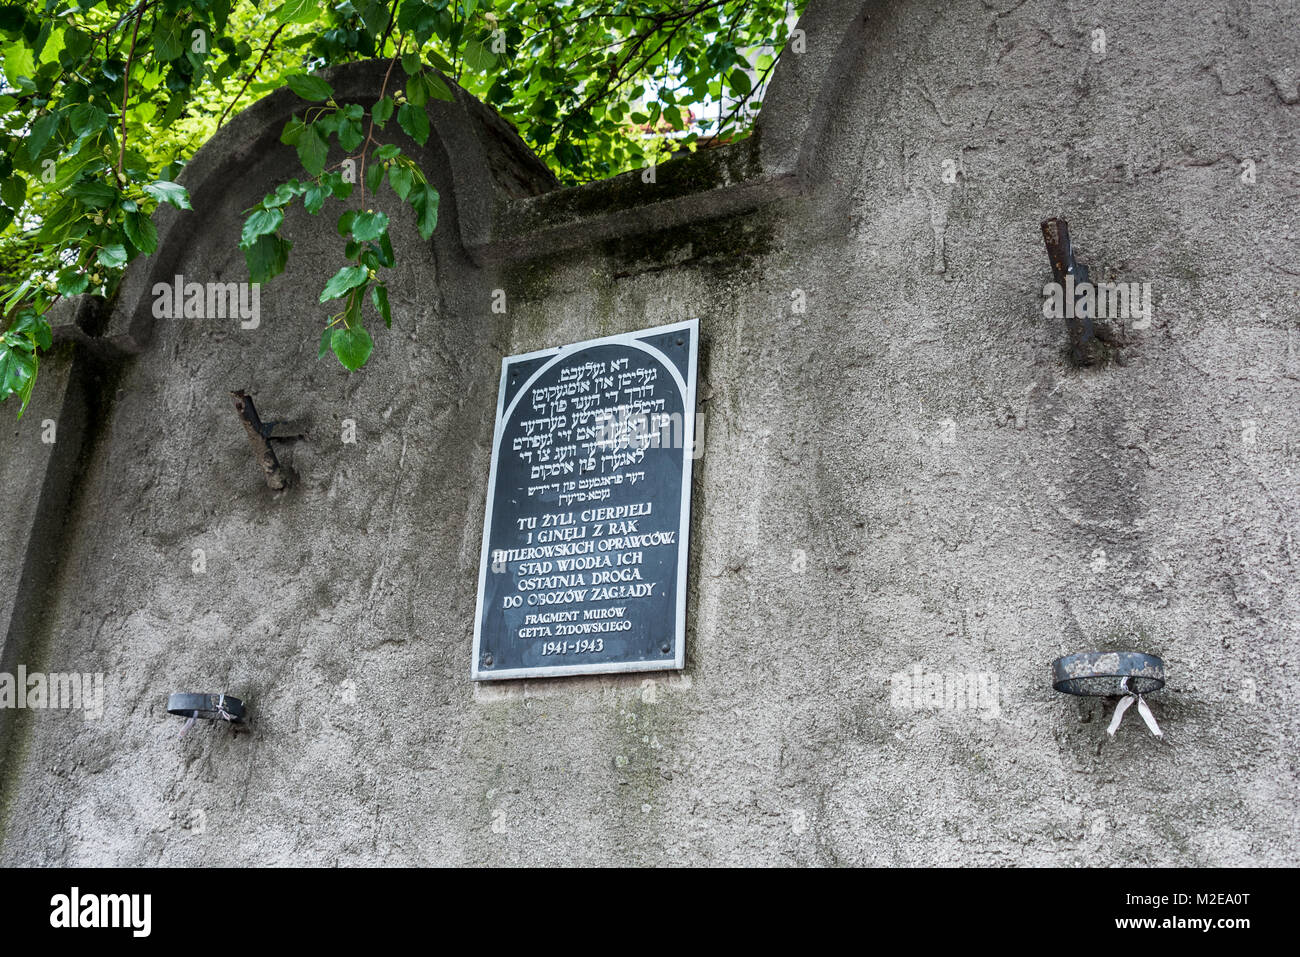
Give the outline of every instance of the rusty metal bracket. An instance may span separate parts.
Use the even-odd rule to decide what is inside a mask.
[[[1071,344],[1071,359],[1077,365],[1090,365],[1093,360],[1091,345],[1094,335],[1092,317],[1087,314],[1086,308],[1081,308],[1078,300],[1082,293],[1081,287],[1089,281],[1089,271],[1087,266],[1077,263],[1069,234],[1068,222],[1062,218],[1053,217],[1045,220],[1040,224],[1053,272],[1054,280],[1064,290],[1065,300],[1073,307],[1067,310],[1066,322]]]
[[[274,490],[282,490],[289,485],[289,474],[281,465],[269,440],[274,439],[280,440],[296,438],[306,435],[305,428],[297,424],[278,421],[262,422],[251,396],[243,390],[231,391],[236,410],[243,424],[268,486]]]

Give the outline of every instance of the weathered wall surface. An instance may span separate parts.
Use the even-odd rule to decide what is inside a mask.
[[[61,510],[16,530],[2,569],[33,567],[40,601],[5,625],[5,663],[108,675],[103,720],[55,710],[11,715],[0,785],[0,864],[391,863],[1295,864],[1298,856],[1296,679],[1300,408],[1296,247],[1299,13],[1293,3],[1100,3],[1078,12],[1048,0],[811,4],[806,54],[785,60],[753,141],[639,176],[562,192],[472,104],[441,105],[424,161],[443,196],[443,221],[428,245],[402,216],[392,325],[361,374],[314,359],[323,311],[313,299],[340,255],[329,223],[291,215],[291,268],[262,291],[262,325],[148,319],[155,279],[244,279],[238,215],[284,176],[293,156],[274,141],[293,100],[278,93],[239,118],[186,171],[197,212],[163,222],[165,254],[132,276],[98,340],[132,354],[90,371],[52,371],[22,425],[0,432],[5,483],[35,502],[58,474],[35,425],[69,403],[67,381],[90,383],[72,490]],[[695,466],[687,668],[680,674],[474,685],[468,679],[480,539],[500,356],[700,316],[705,453]],[[1093,275],[1153,284],[1152,328],[1115,330],[1106,362],[1084,370],[1068,363],[1062,326],[1040,316],[1047,265],[1037,223],[1063,214]],[[1108,740],[1109,703],[1054,694],[1047,667],[1056,655],[1122,646],[1163,655],[1171,683],[1150,700],[1167,741],[1150,738],[1134,712]],[[919,665],[927,672],[997,674],[997,713],[893,707],[889,677]],[[310,437],[280,447],[298,482],[278,495],[263,485],[227,393],[249,389],[265,418],[308,419]],[[239,735],[166,716],[167,693],[224,689],[249,701],[253,730]],[[378,87],[374,69],[339,75],[359,96]],[[54,566],[28,560],[36,538],[59,556]],[[345,418],[357,421],[356,445],[339,441]],[[508,312],[491,312],[494,289],[506,290]]]

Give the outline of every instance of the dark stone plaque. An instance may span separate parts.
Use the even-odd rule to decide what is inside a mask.
[[[503,359],[484,531],[472,667],[474,680],[683,668],[691,469],[695,450],[695,402],[698,320],[690,321]]]

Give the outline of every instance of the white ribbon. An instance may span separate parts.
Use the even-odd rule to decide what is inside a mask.
[[[1158,738],[1163,738],[1163,734],[1143,696],[1129,690],[1128,685],[1129,678],[1127,676],[1121,681],[1120,688],[1125,695],[1117,706],[1107,732],[1109,736],[1113,737],[1126,711],[1136,700],[1138,707],[1138,711],[1152,735]]]
[[[236,718],[225,710],[225,695],[223,691],[220,696],[215,709],[220,717],[228,722],[233,722]],[[198,712],[193,710],[177,738],[183,737],[188,730],[195,724],[198,717]]]

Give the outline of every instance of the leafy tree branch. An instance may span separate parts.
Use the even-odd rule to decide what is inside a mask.
[[[293,241],[284,231],[285,211],[297,203],[313,217],[335,202],[343,263],[322,289],[321,354],[332,353],[349,370],[364,365],[373,347],[366,316],[394,321],[385,277],[397,259],[388,230],[396,215],[410,215],[426,240],[436,228],[439,196],[417,163],[388,137],[395,127],[420,146],[430,138],[429,99],[452,99],[446,76],[498,110],[567,185],[585,182],[744,136],[803,0],[340,0],[280,0],[269,5],[243,0],[0,0],[0,358],[0,400],[13,395],[25,409],[52,334],[46,313],[62,296],[112,295],[129,263],[156,250],[159,238],[151,216],[161,202],[188,211],[190,197],[175,180],[194,151],[233,115],[256,98],[287,84],[304,105],[280,137],[296,151],[302,169],[248,211],[238,241],[254,282],[267,282],[285,269]],[[324,67],[376,58],[389,60],[379,97],[373,104],[342,103],[319,74]],[[325,168],[331,149],[345,158]]]

